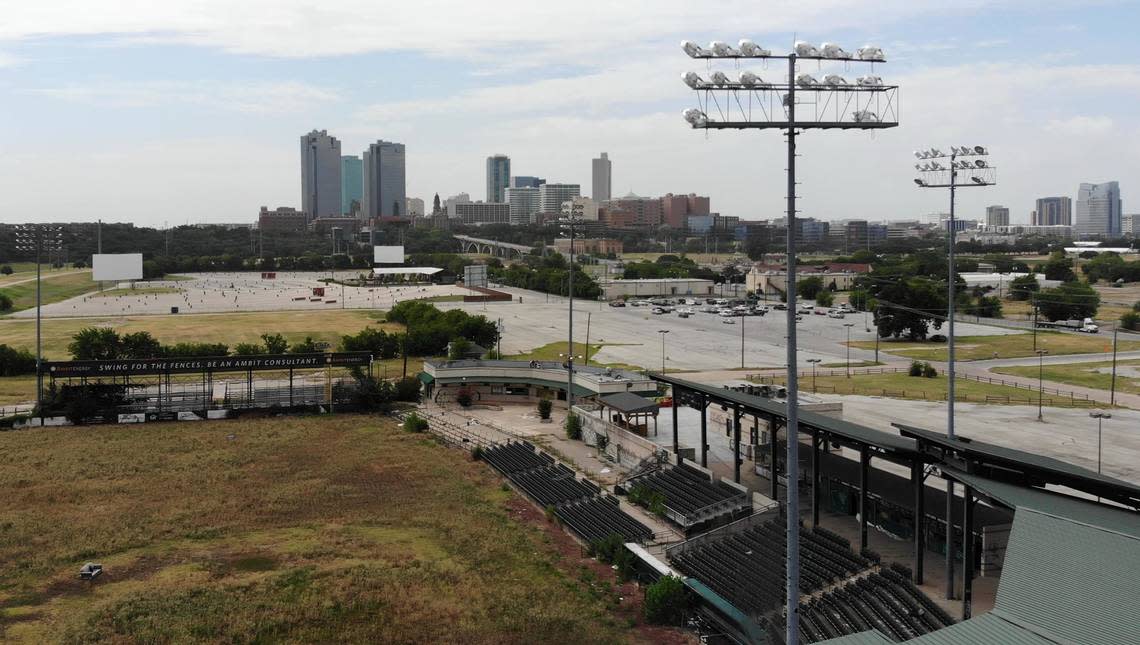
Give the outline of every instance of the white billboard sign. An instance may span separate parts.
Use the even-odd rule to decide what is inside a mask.
[[[374,263],[381,264],[403,264],[404,260],[404,248],[401,244],[397,246],[374,246]]]
[[[93,254],[93,274],[92,279],[96,281],[118,281],[143,279],[143,257],[141,253],[133,253],[131,254]]]

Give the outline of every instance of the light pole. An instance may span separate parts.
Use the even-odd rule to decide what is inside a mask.
[[[661,371],[663,375],[666,371],[665,362],[666,358],[665,349],[665,335],[669,333],[669,330],[656,330],[661,336]]]
[[[34,252],[36,268],[36,382],[37,386],[36,399],[36,411],[39,416],[41,427],[44,422],[44,414],[42,402],[42,356],[41,313],[42,295],[41,282],[41,256],[43,250],[53,251],[61,249],[63,242],[63,227],[31,224],[15,226],[16,250]]]
[[[938,148],[914,151],[914,157],[920,161],[914,166],[921,176],[913,180],[920,188],[948,188],[950,196],[950,210],[948,224],[948,371],[948,403],[947,434],[952,440],[955,436],[954,424],[955,394],[955,302],[956,280],[955,257],[956,222],[955,214],[957,188],[991,186],[996,184],[996,169],[981,157],[988,156],[988,150],[981,145],[968,146],[951,146],[949,154]],[[969,182],[958,183],[958,172],[967,173]],[[947,167],[941,160],[949,159]]]
[[[741,369],[743,370],[745,367],[745,343],[744,326],[745,318],[743,314],[741,314],[740,319],[741,343]]]
[[[1096,418],[1098,423],[1097,444],[1097,473],[1102,474],[1102,424],[1104,419],[1110,419],[1112,414],[1102,411],[1095,411],[1088,414],[1092,418]],[[1100,499],[1098,495],[1098,501]]]
[[[821,362],[822,359],[816,358],[808,358],[806,361],[812,364],[812,389],[813,393],[817,392],[816,377],[816,368],[817,364]]]
[[[690,41],[681,42],[682,50],[692,58],[701,60],[726,59],[739,66],[740,59],[787,60],[787,77],[770,83],[751,71],[740,71],[733,81],[722,71],[712,72],[707,82],[694,72],[682,74],[683,82],[697,92],[699,108],[685,110],[683,117],[695,129],[775,129],[784,131],[787,143],[787,230],[795,232],[796,196],[796,137],[800,131],[811,129],[883,129],[897,126],[897,86],[885,85],[880,77],[868,74],[851,83],[837,74],[828,74],[821,80],[805,73],[797,74],[796,61],[839,62],[846,66],[856,63],[886,62],[882,49],[868,45],[852,54],[829,42],[818,48],[806,42],[796,42],[787,55],[775,55],[750,40],[741,40],[735,48],[719,41],[712,42],[706,49]],[[798,644],[799,603],[798,394],[795,313],[795,234],[787,235],[787,376],[786,461],[787,467],[786,644]],[[807,93],[811,97],[798,119],[796,91]]]
[[[846,341],[846,378],[850,378],[851,375],[850,370],[850,331],[854,324],[855,323],[845,323],[847,340]]]
[[[1035,351],[1039,358],[1039,390],[1038,421],[1043,423],[1043,356],[1048,354],[1048,350],[1043,349]]]
[[[567,392],[568,414],[573,406],[573,393],[572,389],[573,375],[573,286],[575,224],[578,220],[572,215],[561,220],[562,227],[568,230],[570,242],[569,247],[569,260],[567,278],[568,310],[568,342],[567,383]]]
[[[875,362],[879,363],[879,351],[880,337],[879,328],[881,320],[888,320],[894,317],[890,315],[886,315],[878,316],[877,314],[875,321],[876,325],[875,332],[876,336],[875,341],[876,341],[875,348]],[[876,313],[877,313],[877,306]]]

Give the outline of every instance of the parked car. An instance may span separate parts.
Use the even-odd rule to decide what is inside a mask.
[[[718,316],[725,318],[729,318],[737,316],[738,314],[732,310],[728,309],[722,309],[718,311]]]
[[[625,307],[626,305],[625,301],[623,300],[614,300],[609,303],[610,308],[611,307]]]
[[[711,305],[707,305],[700,308],[699,311],[705,313],[710,313],[715,314],[719,312],[719,309],[716,307]]]
[[[943,343],[947,341],[947,336],[940,334],[936,334],[929,337],[930,342],[934,342]]]
[[[779,311],[785,311],[787,310],[787,306],[785,304],[781,303],[777,303],[773,305],[773,309]]]
[[[805,302],[800,304],[798,308],[800,312],[809,313],[813,311],[814,307],[815,306],[810,303]]]
[[[723,318],[721,322],[724,324],[735,324],[735,318],[729,317],[725,317],[727,318]]]
[[[816,307],[811,311],[816,315],[821,315],[821,316],[829,314],[829,309],[822,307]]]
[[[655,307],[651,309],[651,313],[655,315],[661,315],[667,312],[664,309],[660,307]]]
[[[833,318],[841,319],[845,318],[845,314],[842,310],[834,309],[827,312],[828,317]]]
[[[847,313],[855,313],[855,309],[848,303],[841,303],[838,308],[840,312]]]

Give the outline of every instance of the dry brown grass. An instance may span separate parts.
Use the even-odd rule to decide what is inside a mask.
[[[390,421],[364,416],[344,416],[46,429],[0,433],[0,489],[6,492],[0,511],[0,640],[27,642],[254,642],[461,642],[470,643],[613,642],[627,640],[633,633],[615,624],[603,601],[557,568],[558,555],[538,530],[513,520],[508,510],[511,498],[488,468],[423,436],[400,432]],[[103,563],[107,574],[91,584],[75,579],[78,567],[89,559]]]

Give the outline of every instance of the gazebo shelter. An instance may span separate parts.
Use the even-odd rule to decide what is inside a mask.
[[[655,402],[642,396],[629,392],[621,392],[600,397],[598,401],[607,412],[604,413],[605,418],[614,424],[629,430],[641,436],[648,436],[648,418],[652,417],[655,437],[658,432],[657,422],[660,406]]]

